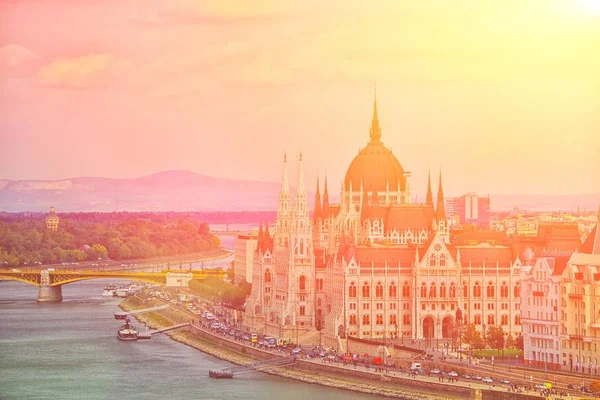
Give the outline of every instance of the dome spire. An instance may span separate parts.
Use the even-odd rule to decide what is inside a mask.
[[[370,139],[371,139],[370,143],[380,143],[381,133],[381,129],[379,125],[378,115],[377,108],[376,87],[375,85],[374,98],[374,109],[373,114],[372,125],[370,129]]]

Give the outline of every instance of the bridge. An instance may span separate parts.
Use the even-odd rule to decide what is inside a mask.
[[[18,281],[37,286],[39,287],[37,302],[62,302],[62,286],[69,283],[92,279],[101,279],[112,278],[147,282],[167,286],[187,286],[188,280],[203,280],[210,276],[222,278],[226,272],[216,269],[198,271],[192,270],[152,272],[135,272],[129,271],[125,272],[111,271],[60,270],[46,269],[39,271],[24,271],[0,269],[0,278]]]

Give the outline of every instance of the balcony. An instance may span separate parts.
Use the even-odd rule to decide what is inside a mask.
[[[584,337],[583,335],[569,335],[570,340],[576,340],[583,341]]]
[[[534,291],[532,292],[533,296],[540,297],[544,297],[544,292],[540,291]]]
[[[569,293],[568,297],[574,299],[582,299],[583,297],[583,295],[578,293]]]

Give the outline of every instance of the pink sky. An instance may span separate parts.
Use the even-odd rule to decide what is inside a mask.
[[[180,0],[126,1],[25,0],[0,2],[0,179],[58,179],[77,176],[133,177],[169,169],[186,169],[213,176],[279,181],[283,151],[287,151],[294,171],[299,151],[303,152],[306,178],[312,187],[318,173],[327,173],[336,192],[353,157],[367,143],[376,81],[383,142],[394,151],[405,169],[412,172],[412,192],[424,194],[428,167],[435,178],[442,167],[446,193],[583,193],[600,191],[600,3],[593,0],[552,1],[544,0],[475,1],[412,0],[362,1],[202,1]]]

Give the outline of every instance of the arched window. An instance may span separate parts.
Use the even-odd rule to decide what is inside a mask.
[[[355,314],[351,314],[349,317],[349,324],[354,325],[358,324],[357,323],[357,319]]]
[[[520,298],[520,285],[518,282],[514,287],[514,298]]]
[[[424,282],[421,284],[420,297],[425,298],[427,297],[427,287],[425,282]]]
[[[396,296],[397,298],[397,288],[394,282],[391,282],[390,286],[389,287],[389,297],[395,298]]]
[[[490,326],[495,325],[495,319],[493,314],[489,314],[487,320],[487,324]]]
[[[403,324],[405,325],[409,325],[410,323],[410,314],[404,314],[403,317]]]
[[[449,292],[449,297],[452,298],[456,298],[456,286],[454,282],[453,281],[450,285]]]
[[[366,315],[363,315],[363,325],[369,325],[370,323],[370,318],[368,314],[364,314]]]
[[[300,241],[300,251],[299,249],[300,254],[304,254],[304,241],[302,238]]]
[[[266,270],[264,275],[264,279],[265,283],[270,283],[271,281],[271,274],[270,270]]]
[[[381,282],[378,282],[376,286],[376,297],[383,297],[383,286]]]
[[[323,279],[316,279],[315,282],[316,286],[316,290],[323,290],[324,285],[322,284],[324,283]]]
[[[488,284],[486,292],[488,298],[492,298],[495,297],[495,289],[493,285],[493,282],[489,281]]]
[[[479,325],[481,325],[481,315],[477,314],[474,317],[474,324]]]
[[[431,267],[435,266],[435,256],[434,254],[430,254],[429,259],[429,266]]]
[[[432,298],[436,298],[437,296],[437,291],[435,282],[432,282],[430,288],[429,297]]]
[[[463,298],[468,298],[468,293],[469,293],[467,284],[464,284],[463,287]]]
[[[404,282],[402,290],[402,296],[405,297],[410,297],[410,288],[408,282]]]
[[[508,325],[508,315],[505,314],[501,316],[501,325]]]
[[[447,293],[446,290],[446,285],[443,281],[440,286],[440,298],[446,298]]]
[[[362,289],[362,297],[366,298],[370,297],[370,288],[367,282],[364,282]]]
[[[301,275],[299,279],[299,290],[301,291],[305,291],[306,289],[306,277],[303,275]]]
[[[349,289],[349,297],[357,297],[357,288],[354,282],[351,282]]]
[[[445,267],[446,265],[446,256],[445,254],[441,254],[439,258],[439,263],[440,267]]]
[[[389,320],[389,324],[392,325],[397,325],[397,318],[396,314],[390,314]]]
[[[509,296],[509,290],[507,285],[506,282],[502,282],[502,285],[500,290],[500,294],[502,298],[508,298]]]
[[[474,287],[473,288],[473,297],[477,297],[475,298],[481,297],[481,286],[479,282],[476,282]]]
[[[320,298],[318,298],[317,301],[317,306],[320,307],[321,307],[322,303],[322,299]]]
[[[376,325],[383,325],[384,321],[383,323],[383,315],[381,314],[377,314],[376,317]]]

